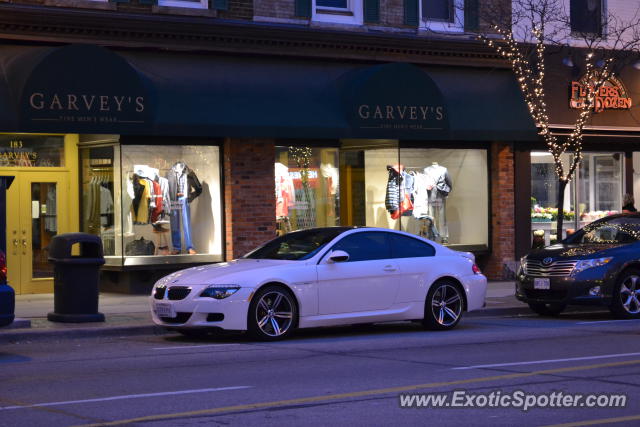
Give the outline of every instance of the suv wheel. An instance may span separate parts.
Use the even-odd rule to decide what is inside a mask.
[[[619,278],[614,289],[610,311],[619,318],[628,319],[640,318],[640,271],[635,269],[631,269],[624,272]]]

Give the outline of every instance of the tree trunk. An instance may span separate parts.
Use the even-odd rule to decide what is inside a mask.
[[[568,181],[559,179],[558,184],[559,182],[558,191],[558,200],[557,207],[558,211],[557,220],[557,227],[556,231],[557,241],[558,242],[562,239],[564,212],[564,199],[565,191]]]

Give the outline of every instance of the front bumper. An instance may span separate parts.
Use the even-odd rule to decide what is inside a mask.
[[[575,276],[555,277],[547,277],[550,281],[550,289],[546,290],[534,289],[534,277],[525,275],[521,272],[517,275],[516,284],[515,295],[517,299],[526,303],[548,303],[572,305],[609,305],[611,301],[611,296],[613,285],[613,279],[594,272],[584,271]],[[596,295],[591,295],[590,290],[596,286],[600,286],[600,293]]]
[[[155,324],[168,328],[178,329],[201,328],[218,328],[226,330],[239,330],[243,331],[247,329],[247,315],[253,288],[241,288],[234,294],[225,299],[219,300],[212,298],[198,296],[203,288],[193,289],[185,299],[180,300],[156,299],[152,296],[149,297],[152,319]],[[159,317],[155,308],[157,303],[170,304],[176,312],[176,318]]]

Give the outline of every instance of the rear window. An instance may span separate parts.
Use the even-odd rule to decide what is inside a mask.
[[[435,255],[435,248],[427,243],[411,237],[397,234],[391,234],[391,240],[392,254],[393,258],[431,257]]]

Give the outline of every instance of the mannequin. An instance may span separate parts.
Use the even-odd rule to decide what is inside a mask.
[[[446,167],[440,166],[437,162],[433,162],[432,165],[425,168],[424,173],[427,178],[428,202],[428,215],[433,218],[434,225],[439,232],[441,243],[448,243],[448,229],[446,221],[446,199],[452,189],[452,182]]]
[[[171,206],[171,232],[173,249],[171,254],[180,254],[182,251],[182,238],[180,230],[182,222],[182,232],[187,253],[192,254],[196,253],[192,243],[191,232],[190,203],[202,193],[202,187],[195,173],[183,162],[180,161],[175,163],[167,173],[169,199]]]

